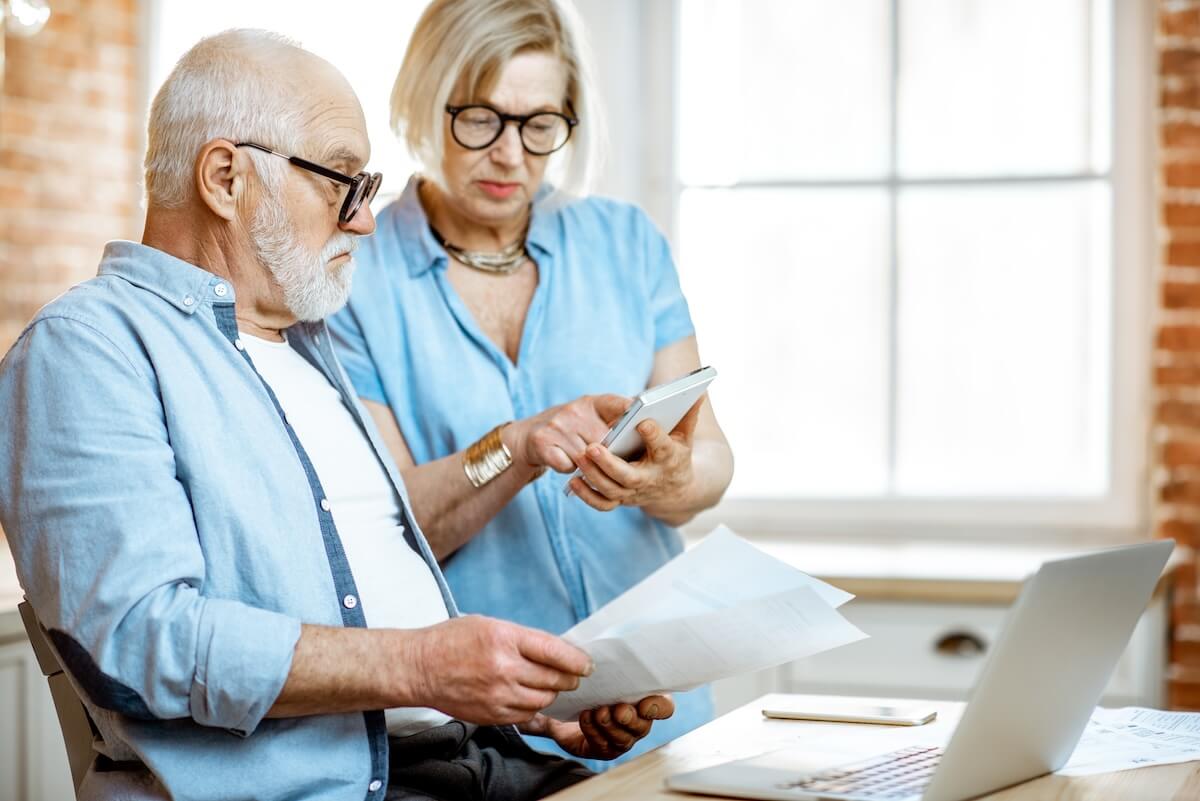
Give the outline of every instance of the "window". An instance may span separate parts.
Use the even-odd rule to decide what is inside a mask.
[[[1132,528],[1139,523],[1144,460],[1151,166],[1146,155],[1152,69],[1150,8],[1146,4],[1093,0],[575,0],[587,24],[607,93],[613,149],[604,186],[642,203],[671,233],[705,358],[722,372],[711,393],[738,460],[727,502],[713,515],[747,532],[861,528],[868,532],[944,528],[973,532],[995,524],[1027,532]],[[400,191],[414,164],[388,128],[388,96],[411,30],[426,0],[385,3],[345,0],[331,26],[327,3],[225,0],[197,4],[152,2],[148,91],[154,92],[178,56],[200,36],[231,27],[266,27],[292,36],[342,69],[362,100],[373,150],[370,165],[386,174],[378,205]],[[354,29],[354,47],[346,47],[346,23]]]
[[[1142,418],[1136,413],[1138,374],[1139,293],[1128,286],[1149,280],[1141,247],[1146,214],[1126,204],[1149,205],[1136,172],[1142,114],[1114,115],[1113,102],[1138,104],[1138,30],[1105,0],[841,0],[836,3],[784,0],[679,0],[676,10],[675,243],[705,360],[721,372],[712,397],[737,455],[737,473],[720,517],[751,528],[795,529],[833,521],[916,525],[1129,528],[1137,522]],[[1114,63],[1127,85],[1115,86]]]

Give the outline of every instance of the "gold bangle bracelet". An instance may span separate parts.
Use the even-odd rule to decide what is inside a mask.
[[[504,423],[494,428],[466,449],[463,466],[465,474],[474,487],[481,488],[501,474],[512,465],[512,456],[501,437],[501,430],[509,423]]]

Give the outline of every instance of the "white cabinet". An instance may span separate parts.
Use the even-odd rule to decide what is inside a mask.
[[[69,801],[75,797],[64,746],[47,684],[38,667],[32,650],[22,633],[20,640],[10,640],[0,645],[0,801]],[[16,610],[0,612],[16,616]]]
[[[714,687],[718,713],[724,713],[767,692],[781,692],[965,700],[1008,611],[1006,605],[879,601],[859,598],[842,607],[846,617],[869,635],[868,639],[751,676],[738,677],[716,683]],[[1166,653],[1166,617],[1164,600],[1157,597],[1143,616],[1100,702],[1105,706],[1141,705],[1161,706]]]

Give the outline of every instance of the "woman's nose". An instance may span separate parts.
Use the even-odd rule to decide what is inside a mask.
[[[511,167],[519,166],[523,159],[524,153],[518,126],[515,122],[506,122],[504,130],[492,148],[491,153],[493,161]]]

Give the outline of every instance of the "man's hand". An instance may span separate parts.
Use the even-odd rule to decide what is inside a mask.
[[[432,707],[466,722],[493,725],[523,723],[554,701],[558,692],[576,689],[580,678],[592,672],[590,656],[560,638],[544,632],[477,615],[468,615],[410,633],[408,658],[401,660],[410,687],[411,705]]]
[[[502,436],[514,459],[536,468],[547,467],[561,473],[573,473],[589,444],[602,441],[612,424],[621,416],[631,403],[630,399],[619,395],[606,394],[582,397],[568,403],[551,408],[533,417],[511,423],[503,429]]]
[[[579,758],[609,760],[624,754],[650,731],[653,721],[669,718],[675,711],[674,703],[669,696],[655,695],[644,698],[635,705],[624,703],[601,707],[583,712],[576,723],[561,722],[540,713],[519,727],[524,733],[550,737],[565,751]]]
[[[645,445],[645,454],[635,462],[627,462],[598,444],[590,444],[577,462],[583,476],[571,479],[570,488],[582,501],[601,511],[610,511],[621,505],[643,507],[650,513],[655,505],[670,501],[693,482],[692,447],[702,399],[694,405],[669,434],[651,420],[644,421],[636,427]]]

